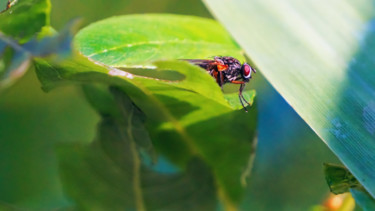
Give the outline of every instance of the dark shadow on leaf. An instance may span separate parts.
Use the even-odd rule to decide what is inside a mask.
[[[193,142],[191,145],[196,146],[199,151],[199,157],[211,167],[214,171],[220,186],[224,189],[231,201],[238,203],[242,199],[245,189],[243,182],[245,178],[241,178],[248,169],[250,155],[255,152],[253,142],[255,137],[255,133],[257,114],[256,106],[252,106],[247,113],[242,110],[235,111],[191,125],[186,130]],[[192,155],[185,142],[181,142],[181,136],[174,130],[160,130],[151,132],[155,148],[177,165],[184,166],[190,160]]]
[[[216,203],[216,194],[213,176],[210,168],[199,159],[192,157],[187,165],[185,172],[174,174],[165,174],[154,172],[142,163],[140,150],[145,149],[149,152],[153,152],[152,144],[144,125],[144,115],[132,102],[126,95],[116,88],[111,88],[112,100],[107,100],[112,106],[99,106],[102,120],[99,126],[97,139],[89,146],[80,146],[80,145],[61,147],[59,149],[60,167],[64,188],[69,196],[74,200],[78,209],[97,210],[105,209],[118,210],[128,209],[135,210],[141,210],[145,208],[149,210],[214,210]],[[92,104],[98,106],[93,100],[101,101],[106,98],[111,99],[103,92],[94,96],[100,96],[94,99],[89,98]],[[97,87],[85,87],[86,91],[98,93],[102,91]],[[109,109],[118,110],[114,112],[102,112]]]
[[[170,97],[163,95],[154,94],[162,102],[169,109],[170,113],[178,119],[197,109],[200,109],[184,101],[177,100],[176,98]]]
[[[69,197],[73,199],[79,209],[85,209],[110,210],[136,209],[136,203],[137,199],[134,193],[134,173],[132,168],[126,162],[122,163],[115,163],[108,157],[107,153],[103,153],[101,148],[96,141],[90,146],[67,146],[59,148],[60,170],[64,188]],[[152,210],[214,210],[217,202],[213,177],[209,167],[198,159],[192,159],[184,173],[174,174],[162,174],[151,171],[144,166],[140,169],[141,175],[140,179],[141,183],[140,189],[142,193],[144,204],[147,209]]]

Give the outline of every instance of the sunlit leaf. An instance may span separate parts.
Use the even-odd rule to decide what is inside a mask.
[[[136,67],[141,68],[151,64],[151,61],[163,59],[209,59],[215,56],[224,55],[232,56],[244,62],[244,59],[241,50],[237,45],[225,31],[222,26],[213,20],[186,16],[166,15],[151,15],[134,15],[115,17],[103,20],[92,24],[80,31],[76,36],[75,43],[79,51],[83,54],[95,60],[114,67]]]
[[[211,11],[224,25],[243,48],[261,72],[275,88],[350,170],[371,195],[375,196],[375,129],[375,98],[374,94],[375,86],[374,61],[373,56],[375,51],[374,34],[374,2],[369,0],[353,1],[305,1],[289,0],[285,1],[237,0],[232,1],[226,0],[219,1],[203,0]]]
[[[239,102],[239,98],[238,93],[232,93],[228,94],[225,94],[224,96],[225,98],[232,107],[236,109],[241,109],[242,107],[242,106]],[[249,99],[248,103],[251,105],[253,104],[256,94],[255,90],[249,90],[251,91],[247,91],[243,92],[243,95],[245,99]]]

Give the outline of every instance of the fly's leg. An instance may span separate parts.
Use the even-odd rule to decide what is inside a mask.
[[[241,95],[239,95],[239,100],[245,111],[245,112],[249,112],[248,111],[245,106],[242,100]]]
[[[245,84],[241,84],[240,87],[240,92],[239,90],[240,95],[245,103],[249,105],[251,105],[244,97],[242,93],[243,90],[245,86]]]
[[[223,88],[224,80],[222,71],[219,71],[219,75],[218,82],[220,86],[222,91],[223,91]]]
[[[239,93],[239,99],[246,112],[247,112],[247,110],[244,105],[244,102],[249,105],[251,105],[251,104],[247,102],[242,93],[243,90],[245,86],[245,82],[241,81],[237,81],[233,80],[235,81],[231,81],[231,83],[236,84],[240,84]]]
[[[243,83],[241,83],[239,91],[239,98],[242,105],[245,111],[248,112],[245,106],[244,105],[244,101],[245,103],[250,105],[243,96],[242,92],[245,86],[245,84]]]

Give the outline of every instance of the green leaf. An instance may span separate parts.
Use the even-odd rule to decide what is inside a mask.
[[[231,106],[232,108],[236,109],[240,109],[244,108],[242,106],[239,102],[239,98],[238,93],[231,93],[229,94],[225,94],[224,96],[227,101]],[[254,90],[251,90],[243,92],[243,95],[245,99],[249,99],[248,103],[251,105],[254,103],[254,99],[256,95],[256,91]]]
[[[0,210],[5,211],[9,211],[16,210],[21,209],[11,204],[5,203],[7,202],[0,201]]]
[[[13,0],[12,2],[13,6],[9,9],[0,14],[0,31],[6,35],[11,37],[23,43],[34,37],[36,33],[40,32],[44,26],[49,26],[50,22],[50,16],[49,18],[51,7],[49,0]]]
[[[229,55],[243,61],[244,59],[241,50],[226,32],[222,26],[213,20],[186,16],[170,15],[156,15],[149,14],[145,15],[134,15],[115,17],[96,22],[81,30],[76,36],[75,43],[79,51],[86,56],[92,59],[114,67],[131,67],[144,68],[152,64],[152,61],[163,59],[206,59],[221,55]]]
[[[45,63],[38,63],[38,76],[47,84],[54,83],[45,79],[53,70],[57,73],[51,78],[57,80],[66,79],[85,82],[98,81],[109,84],[114,84],[124,88],[131,97],[154,122],[158,122],[154,128],[159,128],[158,124],[161,124],[160,129],[156,129],[154,142],[159,142],[157,147],[175,161],[184,166],[194,155],[205,156],[207,161],[215,169],[221,188],[225,189],[225,195],[230,193],[230,200],[238,201],[241,197],[243,190],[240,180],[241,175],[248,161],[249,154],[251,150],[251,140],[254,134],[255,124],[255,109],[245,116],[242,110],[234,114],[226,113],[232,111],[228,106],[221,105],[200,95],[190,91],[171,86],[169,82],[158,81],[151,78],[144,78],[111,69],[105,73],[106,69],[102,67],[89,65],[85,67],[83,61],[79,64],[68,62],[65,67],[52,67]],[[201,69],[184,62],[176,62],[181,65],[178,70],[184,70],[185,74],[193,74],[190,68],[203,74]],[[203,130],[211,137],[202,136],[202,128],[207,128]],[[200,121],[192,127],[188,132],[186,127]],[[217,87],[216,83],[212,82],[212,87]],[[241,128],[242,133],[237,132],[237,128]],[[71,72],[75,68],[79,68],[79,72],[76,70]],[[222,155],[217,159],[218,153]],[[176,65],[174,61],[169,63]],[[222,133],[216,133],[218,129]],[[135,86],[127,83],[134,83]],[[168,123],[163,122],[168,119]]]
[[[348,169],[342,166],[334,164],[324,164],[324,169],[326,177],[326,180],[332,193],[337,194],[341,194],[350,191],[356,202],[365,210],[374,210],[375,206],[375,201],[357,180],[349,171]]]
[[[117,210],[129,209],[132,210],[141,210],[145,208],[149,210],[178,210],[193,206],[192,209],[205,210],[213,210],[216,205],[213,180],[212,176],[205,165],[198,160],[190,163],[186,171],[187,172],[171,175],[153,172],[142,166],[140,172],[142,185],[134,187],[134,172],[128,169],[124,169],[128,163],[114,163],[96,144],[90,146],[70,145],[59,147],[60,168],[65,190],[69,196],[75,200],[78,209],[91,210],[108,210],[106,209]],[[143,201],[137,198],[134,188],[138,189],[141,194]]]
[[[36,64],[38,76],[45,90],[70,82],[91,84],[99,82],[104,84],[118,87],[128,95],[131,99],[146,115],[150,129],[150,134],[155,148],[169,158],[174,163],[182,168],[186,168],[192,160],[198,157],[212,169],[218,193],[227,207],[234,207],[242,197],[244,190],[244,177],[253,148],[252,143],[255,134],[256,114],[256,109],[253,105],[246,114],[243,110],[234,110],[225,98],[221,90],[215,81],[205,70],[184,61],[171,61],[165,59],[193,58],[206,58],[210,56],[223,54],[243,58],[240,51],[236,45],[217,23],[211,20],[192,17],[171,15],[138,15],[111,18],[91,25],[79,33],[75,43],[84,55],[92,56],[88,59],[79,54],[75,55],[70,59],[54,65],[40,58]],[[95,105],[99,111],[109,113],[108,107],[96,101]],[[130,44],[140,43],[137,49],[127,49]],[[141,44],[148,41],[155,42],[160,44],[150,46]],[[168,40],[173,40],[173,53]],[[253,102],[254,94],[246,96],[251,97],[248,101]],[[196,43],[188,46],[185,42]],[[138,69],[127,69],[130,67],[138,67]],[[117,58],[121,54],[127,57]],[[96,94],[92,94],[91,99],[95,98]],[[152,66],[156,69],[145,69]],[[108,59],[115,58],[116,62]],[[102,100],[106,98],[100,94]],[[233,106],[238,107],[239,102]],[[153,54],[150,58],[149,51]],[[155,30],[156,25],[159,30]]]
[[[73,21],[64,28],[60,33],[53,36],[49,36],[39,40],[35,38],[26,43],[21,45],[15,40],[11,38],[6,36],[0,32],[0,63],[3,59],[3,65],[0,65],[0,88],[8,87],[25,74],[33,58],[38,58],[54,57],[54,60],[57,61],[61,60],[67,57],[71,52],[71,42],[73,35],[74,26],[77,26],[77,21]]]
[[[102,123],[100,129],[100,134],[99,138],[103,148],[111,158],[113,155],[122,156],[119,158],[113,158],[114,161],[120,163],[124,160],[126,160],[127,153],[124,153],[124,148],[126,148],[121,141],[113,141],[124,136],[136,145],[136,149],[140,149],[148,153],[151,158],[155,158],[156,155],[153,148],[151,140],[145,127],[144,126],[146,118],[144,114],[137,108],[125,94],[116,88],[112,87],[111,86],[109,94],[107,86],[89,85],[84,86],[84,91],[87,98],[93,106],[102,116]],[[120,133],[115,134],[114,128],[119,126],[121,126],[120,130],[124,130],[125,136]]]
[[[71,60],[61,63],[62,66],[53,66],[44,61],[40,61],[36,64],[38,76],[44,84],[45,89],[49,89],[56,85],[70,81],[90,83],[97,82],[118,86],[125,91],[147,116],[154,126],[153,137],[153,141],[157,148],[179,165],[185,166],[192,157],[199,156],[213,168],[220,187],[224,189],[224,193],[230,202],[238,202],[244,190],[240,179],[249,159],[252,146],[256,121],[256,110],[253,105],[247,114],[241,110],[233,112],[223,97],[213,100],[205,96],[187,89],[183,89],[184,85],[142,77],[111,68],[107,71],[106,67],[94,65],[78,55],[75,62]],[[185,62],[179,62],[166,61],[157,63],[166,66],[174,67],[179,64],[178,70],[188,75],[195,71],[200,72],[203,77],[206,73],[199,68]],[[212,86],[212,92],[218,87],[212,79],[212,83],[206,82],[205,86]],[[216,91],[222,95],[220,88]],[[195,77],[185,77],[193,80]],[[239,127],[242,132],[237,132]],[[208,135],[203,137],[202,133]],[[101,109],[106,110],[105,106]]]
[[[59,149],[64,186],[68,193],[73,198],[80,209],[97,210],[107,209],[116,210],[128,209],[135,210],[168,210],[178,210],[188,208],[202,210],[212,210],[216,206],[214,181],[209,169],[198,158],[191,161],[185,173],[170,175],[155,172],[141,163],[141,156],[139,150],[152,143],[144,126],[144,118],[142,113],[123,92],[117,89],[110,89],[114,99],[91,99],[91,101],[100,101],[101,105],[108,102],[112,115],[108,114],[108,110],[102,113],[102,120],[99,126],[99,132],[97,140],[89,146],[67,146]],[[104,92],[96,87],[87,87],[85,91],[91,93],[99,91]]]
[[[375,49],[374,10],[373,1],[366,0],[360,1],[308,1],[287,0],[282,2],[253,0],[247,1],[233,0],[235,1],[224,0],[219,3],[212,0],[205,0],[204,2],[244,49],[260,71],[275,88],[350,170],[373,197],[375,196],[375,133],[375,101],[374,92],[375,86],[374,61],[373,57]]]
[[[330,189],[332,193],[337,194],[341,194],[347,192],[349,192],[350,188],[356,188],[361,187],[361,185],[357,180],[349,171],[349,170],[342,166],[333,164],[324,164],[324,170],[326,178],[326,180]]]

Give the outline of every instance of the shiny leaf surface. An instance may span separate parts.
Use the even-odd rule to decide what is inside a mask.
[[[375,86],[374,61],[373,57],[375,49],[374,36],[375,38],[374,21],[375,13],[373,1],[368,0],[356,1],[308,1],[301,2],[296,0],[278,1],[244,0],[223,0],[219,2],[211,0],[203,0],[211,11],[224,25],[246,52],[261,72],[275,88],[350,170],[371,195],[375,196],[375,148],[375,131],[374,127],[375,109],[375,98],[374,94]]]

